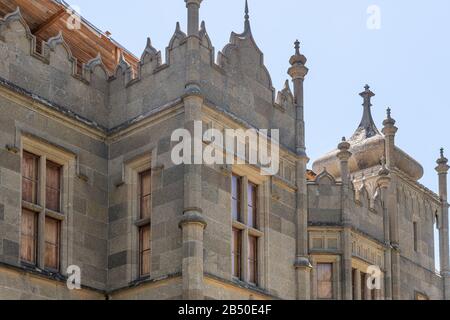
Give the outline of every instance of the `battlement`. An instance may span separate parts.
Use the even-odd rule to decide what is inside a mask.
[[[199,86],[202,94],[211,105],[216,105],[259,128],[281,127],[281,143],[294,150],[295,146],[294,131],[286,129],[295,126],[296,113],[293,94],[287,80],[283,89],[277,93],[272,84],[271,76],[264,64],[264,56],[253,38],[248,17],[246,17],[244,33],[232,33],[228,44],[217,55],[208,35],[205,22],[201,23],[198,35],[188,36],[178,23],[165,51],[166,61],[163,63],[161,52],[153,47],[149,37],[139,60],[122,48],[116,47],[115,51],[119,51],[117,61],[101,49],[99,43],[97,54],[88,60],[86,56],[80,56],[78,47],[83,46],[78,39],[75,47],[72,33],[67,32],[63,27],[45,41],[42,33],[38,35],[33,34],[28,21],[24,18],[23,9],[18,7],[15,11],[7,14],[0,21],[0,77],[27,91],[63,107],[82,117],[109,129],[117,128],[146,116],[162,106],[169,104],[183,96],[190,80],[187,75],[190,71],[188,61],[196,60]],[[193,40],[195,50],[188,44],[189,40]],[[99,42],[105,41],[100,37]]]

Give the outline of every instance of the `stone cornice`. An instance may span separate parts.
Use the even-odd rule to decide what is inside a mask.
[[[391,169],[392,174],[393,173],[404,182],[411,187],[415,189],[419,192],[422,192],[429,196],[437,205],[440,205],[441,203],[440,197],[434,192],[418,182],[413,180],[396,168]]]

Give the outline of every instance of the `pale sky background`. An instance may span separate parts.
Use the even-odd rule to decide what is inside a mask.
[[[399,0],[348,0],[344,1],[326,0],[249,0],[252,29],[256,42],[265,55],[265,62],[272,76],[274,86],[279,91],[288,76],[289,58],[294,53],[293,42],[298,38],[302,43],[302,51],[307,57],[310,71],[305,83],[305,110],[308,153],[312,160],[336,147],[342,136],[350,137],[359,123],[362,113],[362,101],[358,94],[367,82],[377,95],[373,101],[373,116],[380,130],[387,106],[391,107],[398,126],[397,144],[421,163],[425,170],[425,175],[421,182],[431,189],[437,192],[437,176],[434,170],[440,147],[446,147],[450,156],[450,106],[449,97],[450,87],[450,0],[415,1]],[[69,4],[79,7],[83,16],[103,31],[110,30],[113,38],[139,57],[145,47],[147,35],[151,37],[154,46],[163,53],[175,29],[175,22],[180,21],[182,29],[186,30],[186,10],[184,0],[127,0],[125,6],[122,1],[90,0],[68,0]],[[205,20],[208,32],[216,49],[216,53],[228,43],[231,31],[239,32],[243,31],[244,0],[203,0],[200,19]],[[381,30],[371,30],[367,28],[368,8],[376,4],[381,10]]]
[[[422,164],[426,174],[420,182],[437,192],[437,175],[434,170],[440,147],[446,147],[450,157],[450,80],[450,0],[415,1],[405,0],[348,0],[344,1],[328,0],[249,0],[252,29],[255,40],[265,55],[265,63],[271,74],[274,86],[279,91],[287,77],[288,61],[294,51],[293,42],[298,38],[302,44],[302,53],[306,55],[310,71],[305,83],[305,111],[308,154],[313,160],[336,147],[342,136],[351,136],[362,117],[362,101],[358,94],[367,82],[377,95],[373,101],[373,115],[377,125],[381,131],[386,107],[390,106],[398,127],[397,144]],[[175,29],[175,21],[180,21],[182,29],[186,30],[186,10],[184,0],[140,0],[116,1],[67,0],[71,5],[79,7],[83,16],[102,30],[111,32],[113,38],[139,57],[145,47],[147,35],[151,37],[154,46],[163,53]],[[204,0],[201,9],[201,20],[205,20],[207,29],[217,53],[228,43],[231,31],[243,32],[244,0]],[[381,10],[381,30],[370,30],[367,26],[368,15],[367,10],[371,5],[377,5]]]

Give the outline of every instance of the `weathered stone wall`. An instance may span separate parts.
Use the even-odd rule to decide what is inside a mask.
[[[64,282],[54,281],[16,269],[7,267],[0,267],[0,300],[104,300],[105,296],[101,291],[97,291],[92,289],[82,288],[82,290],[67,290],[66,283]]]
[[[401,299],[406,300],[412,300],[416,299],[416,293],[419,293],[428,297],[432,300],[443,300],[444,296],[443,279],[433,271],[435,269],[428,269],[421,266],[415,262],[401,256],[401,295]]]
[[[63,122],[43,114],[30,107],[31,101],[17,100],[13,101],[14,97],[5,97],[3,92],[0,96],[0,210],[0,261],[19,267],[21,199],[21,158],[20,153],[9,152],[4,147],[8,145],[21,148],[20,141],[22,134],[31,135],[55,147],[72,152],[78,159],[79,171],[87,177],[87,182],[76,176],[69,177],[73,182],[73,203],[70,204],[72,213],[66,217],[68,224],[68,234],[71,242],[63,241],[64,250],[69,251],[65,265],[77,265],[81,267],[82,271],[83,284],[99,289],[104,289],[106,284],[107,220],[108,198],[107,173],[107,148],[103,141],[90,135],[67,122]]]
[[[83,80],[74,76],[75,68],[75,61],[67,45],[61,37],[56,36],[43,46],[45,52],[41,55],[35,52],[35,39],[18,11],[5,18],[0,25],[0,77],[7,80],[24,89],[57,105],[63,106],[81,116],[107,128],[108,122],[108,105],[109,85],[107,81],[108,76],[101,64],[85,70],[86,75]]]
[[[173,277],[175,278],[165,279],[155,282],[145,283],[135,287],[122,290],[114,291],[109,294],[109,298],[113,300],[178,300],[182,299],[182,281],[181,277]]]
[[[439,209],[440,212],[439,206],[433,198],[426,194],[420,192],[399,180],[399,184],[396,191],[397,195],[399,226],[399,235],[401,251],[401,255],[407,259],[416,263],[431,271],[435,270],[435,250],[434,236],[435,228],[434,223]],[[414,248],[414,231],[413,223],[417,222],[417,252]]]
[[[342,186],[334,184],[333,180],[329,180],[329,183],[323,180],[316,183],[312,183],[308,185],[308,211],[309,215],[308,218],[310,223],[315,224],[340,224],[342,215],[342,201],[341,192]]]
[[[137,250],[138,243],[136,222],[138,218],[130,210],[130,202],[137,202],[137,195],[130,192],[130,179],[123,175],[125,166],[135,159],[147,154],[151,158],[152,178],[152,210],[151,223],[152,235],[151,278],[156,279],[181,272],[181,230],[178,225],[181,216],[183,212],[183,202],[184,194],[183,185],[184,169],[182,165],[176,167],[171,160],[171,144],[170,139],[172,132],[182,126],[183,114],[174,113],[169,117],[160,121],[156,121],[123,136],[114,137],[110,145],[109,156],[109,186],[110,190],[109,203],[109,214],[108,283],[109,289],[116,289],[127,286],[138,278],[137,271],[138,267]]]

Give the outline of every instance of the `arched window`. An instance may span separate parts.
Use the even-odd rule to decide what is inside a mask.
[[[440,272],[440,246],[439,227],[439,218],[437,214],[437,212],[435,212],[435,216],[433,228],[434,236],[435,256],[435,265],[436,271]]]

